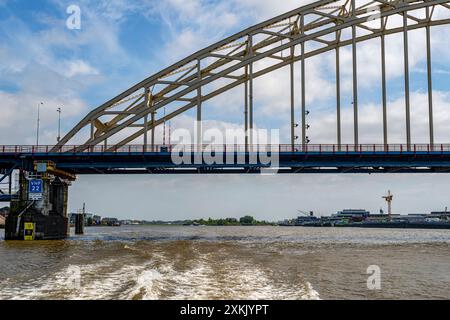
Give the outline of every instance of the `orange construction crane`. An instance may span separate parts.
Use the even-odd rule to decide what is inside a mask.
[[[390,189],[387,196],[384,196],[381,198],[385,199],[388,204],[388,209],[389,221],[393,220],[392,219],[392,208],[393,194],[392,196]]]

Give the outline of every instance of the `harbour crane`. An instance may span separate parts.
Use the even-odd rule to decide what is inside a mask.
[[[392,209],[393,193],[392,195],[390,189],[387,196],[384,196],[381,198],[385,199],[388,204],[388,211],[389,221],[393,220],[392,219]]]
[[[301,210],[297,210],[299,213],[309,217],[314,217],[314,213],[315,212],[311,211],[308,213]]]

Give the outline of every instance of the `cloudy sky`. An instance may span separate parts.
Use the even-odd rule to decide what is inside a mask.
[[[81,1],[49,0],[0,0],[0,144],[35,144],[37,104],[43,102],[41,110],[41,144],[54,144],[57,136],[57,108],[62,107],[62,131],[67,132],[88,112],[136,83],[194,52],[244,28],[310,2],[303,0],[143,0]],[[395,194],[394,210],[401,213],[441,210],[450,205],[448,194],[450,175],[369,175],[216,176],[81,176],[71,188],[69,210],[76,211],[85,201],[89,210],[105,216],[147,219],[176,219],[210,217],[235,217],[251,214],[260,219],[276,220],[295,216],[297,210],[314,210],[321,214],[329,214],[344,208],[365,208],[375,213],[386,206],[381,197],[390,189]],[[335,83],[333,54],[307,60],[307,100],[311,129],[308,134],[313,143],[335,143]],[[382,136],[379,54],[379,40],[358,45],[361,143],[382,143]],[[255,80],[255,125],[260,128],[276,128],[281,130],[281,142],[289,142],[289,87],[288,68]],[[450,143],[450,56],[448,49],[450,29],[447,25],[432,28],[433,71],[436,131],[436,142]],[[427,93],[425,51],[425,30],[410,31],[411,107],[413,128],[412,137],[415,144],[428,142]],[[387,38],[387,65],[389,106],[389,131],[391,143],[405,143],[405,125],[403,85],[402,35],[394,35]],[[242,87],[205,104],[205,119],[210,126],[240,128],[243,120]],[[342,70],[343,140],[348,143],[352,142],[351,48],[342,48]],[[81,7],[81,30],[70,30],[66,27],[67,9],[71,4]],[[193,114],[188,113],[173,121],[173,127],[178,128],[193,120]],[[440,10],[435,14],[448,16],[448,12]],[[297,107],[301,99],[296,96]],[[298,87],[300,75],[296,74]]]

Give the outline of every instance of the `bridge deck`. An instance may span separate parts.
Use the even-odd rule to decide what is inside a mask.
[[[113,148],[101,146],[91,147],[82,151],[76,146],[66,146],[62,149],[55,151],[53,146],[0,146],[0,169],[21,168],[31,171],[35,161],[53,161],[58,168],[76,174],[177,174],[233,174],[258,173],[272,166],[279,173],[374,173],[405,172],[450,172],[450,145],[441,145],[413,145],[409,148],[405,145],[341,145],[315,145],[301,146],[281,145],[273,146],[269,145],[255,146],[249,150],[240,145],[203,146],[201,150],[194,146],[150,146],[136,145]],[[174,155],[183,156],[185,161],[181,163],[174,162]]]

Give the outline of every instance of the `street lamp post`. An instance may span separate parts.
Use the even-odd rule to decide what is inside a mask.
[[[61,137],[61,115],[62,109],[60,106],[57,110],[58,114],[58,134],[57,141],[59,144]]]
[[[43,102],[39,102],[41,103],[38,103],[38,108],[37,123],[37,127],[36,142],[36,146],[39,146],[39,138],[40,122],[40,109],[41,105],[44,105]]]

